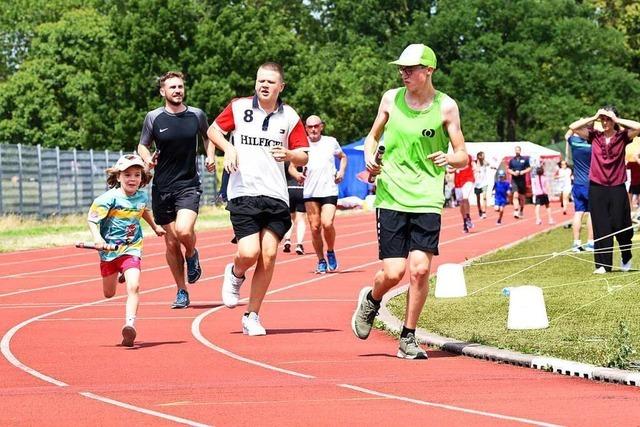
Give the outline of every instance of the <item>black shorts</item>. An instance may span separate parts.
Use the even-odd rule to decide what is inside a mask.
[[[244,237],[258,233],[264,229],[268,229],[272,231],[281,239],[289,229],[292,223],[289,208],[284,201],[270,197],[264,196],[243,196],[229,200],[226,208],[230,213],[230,218],[235,235],[235,239],[239,240]]]
[[[335,206],[337,206],[337,202],[338,198],[337,196],[327,196],[325,197],[314,197],[306,198],[305,197],[304,202],[312,202],[319,203],[321,207],[322,206],[326,204],[331,204]]]
[[[306,212],[303,196],[303,188],[299,187],[288,188],[289,198],[289,209],[291,213],[298,212],[302,212],[302,213]]]
[[[160,192],[154,186],[152,189],[152,209],[155,222],[159,225],[166,225],[175,221],[177,216],[177,211],[181,209],[187,209],[199,213],[200,198],[203,191],[198,187],[190,187],[172,192]]]
[[[549,199],[547,194],[542,194],[544,195],[535,195],[535,205],[539,205],[547,207],[549,206]]]
[[[516,191],[524,196],[526,193],[526,179],[523,175],[518,177],[512,177],[512,189],[514,192]]]
[[[441,215],[433,213],[410,213],[378,208],[376,212],[379,249],[379,259],[392,258],[407,258],[410,251],[418,250],[438,255],[439,234],[441,227]]]
[[[630,185],[628,192],[630,194],[635,195],[639,195],[640,193],[640,184],[635,184],[637,185]]]

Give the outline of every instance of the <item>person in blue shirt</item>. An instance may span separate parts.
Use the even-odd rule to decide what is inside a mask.
[[[494,205],[498,208],[499,216],[496,224],[501,225],[504,212],[504,207],[506,206],[511,188],[511,186],[507,180],[506,182],[506,174],[504,170],[498,170],[498,181],[494,185]]]
[[[523,218],[524,207],[526,202],[526,176],[531,170],[529,158],[521,155],[521,146],[516,146],[514,150],[516,155],[509,161],[507,171],[511,176],[512,185],[514,194],[513,200],[514,206],[514,218]]]
[[[565,136],[566,143],[565,158],[573,160],[573,174],[574,178],[572,191],[572,195],[575,211],[572,225],[573,233],[573,243],[572,248],[573,252],[588,251],[594,252],[593,231],[591,217],[589,214],[589,175],[591,160],[591,144],[579,136],[569,129]],[[586,244],[582,246],[580,235],[582,224],[583,214],[587,214],[587,225],[588,239]]]
[[[138,295],[143,236],[139,218],[144,219],[159,237],[166,233],[162,227],[156,224],[148,207],[148,194],[139,189],[147,184],[150,178],[146,172],[143,159],[136,155],[125,155],[120,158],[112,168],[107,169],[108,176],[107,183],[110,189],[93,201],[88,214],[88,224],[96,248],[101,249],[109,245],[117,245],[117,249],[113,251],[100,250],[100,269],[103,282],[103,292],[106,299],[115,296],[118,279],[118,274],[122,273],[126,281],[127,295],[125,324],[122,330],[122,345],[132,348],[136,335],[135,322],[139,301]]]

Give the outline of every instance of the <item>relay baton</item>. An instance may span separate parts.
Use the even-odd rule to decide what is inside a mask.
[[[375,163],[380,166],[385,150],[385,146],[383,145],[379,145],[376,152],[375,159]],[[375,180],[375,175],[370,174],[368,180],[369,183],[373,183]]]
[[[118,249],[119,245],[115,244],[104,244],[102,248],[97,247],[95,243],[93,242],[77,242],[75,245],[76,248],[90,249],[108,251],[115,251]]]

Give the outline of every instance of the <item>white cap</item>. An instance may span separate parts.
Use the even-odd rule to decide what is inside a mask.
[[[114,166],[115,169],[119,171],[123,171],[127,169],[132,166],[139,166],[143,168],[145,167],[145,163],[140,156],[133,154],[129,154],[121,156]]]

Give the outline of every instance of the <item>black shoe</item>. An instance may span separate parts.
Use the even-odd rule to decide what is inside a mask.
[[[295,250],[298,255],[304,255],[304,249],[302,244],[297,244]]]
[[[291,250],[291,243],[289,239],[287,239],[284,244],[283,247],[283,252],[285,253],[289,253]]]
[[[188,283],[193,284],[201,277],[202,271],[201,267],[199,263],[199,254],[196,248],[192,257],[186,257],[187,269],[187,275]]]

